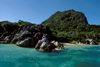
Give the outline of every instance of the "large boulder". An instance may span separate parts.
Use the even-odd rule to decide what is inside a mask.
[[[20,32],[15,34],[14,38],[12,39],[12,43],[16,43],[18,40],[22,40],[27,37],[30,37],[32,35],[29,31],[25,31],[21,30]]]
[[[18,45],[18,46],[25,47],[35,47],[36,43],[37,43],[38,39],[34,37],[34,35],[30,32],[26,30],[25,31],[21,30],[18,34],[17,32],[16,34],[12,40],[12,43],[14,43]]]
[[[56,47],[53,43],[49,43],[48,46],[43,50],[46,52],[53,52],[54,51]]]
[[[57,41],[51,41],[51,43],[55,45],[58,50],[60,50],[64,48],[63,44]]]
[[[36,41],[34,41],[31,37],[27,37],[29,38],[26,38],[23,40],[17,42],[16,44],[17,46],[26,47],[34,47],[36,43]]]
[[[48,36],[47,35],[43,35],[42,39],[38,41],[37,45],[35,47],[36,50],[48,52],[53,52],[51,51],[58,49],[56,50],[60,49],[59,50],[63,49],[63,44],[59,43],[60,42],[54,41],[50,42],[48,39]]]
[[[46,46],[47,48],[47,46],[49,43],[47,36],[47,34],[44,34],[41,40],[39,40],[35,47],[35,49],[44,49]]]

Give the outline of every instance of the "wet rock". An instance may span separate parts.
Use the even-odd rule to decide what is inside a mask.
[[[38,42],[35,47],[35,49],[42,49],[48,45],[49,43],[47,36],[47,34],[43,35],[42,39],[38,41]]]
[[[48,45],[44,50],[46,52],[53,52],[51,51],[55,50],[56,46],[54,44],[50,43]]]
[[[55,41],[50,42],[48,39],[48,36],[47,35],[43,35],[42,39],[38,41],[37,45],[35,47],[36,50],[47,52],[52,52],[52,51],[56,49],[54,48],[57,48],[61,50],[62,48],[63,50],[63,44],[60,43]]]
[[[52,41],[50,42],[56,46],[56,48],[61,49],[65,48],[64,47],[63,44],[57,41]]]

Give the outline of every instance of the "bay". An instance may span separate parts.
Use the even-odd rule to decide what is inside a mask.
[[[65,49],[59,52],[56,52],[48,53],[36,51],[34,48],[25,48],[19,47],[13,44],[0,44],[0,67],[100,67],[100,46],[89,46],[91,45],[85,46],[67,46],[64,48]]]

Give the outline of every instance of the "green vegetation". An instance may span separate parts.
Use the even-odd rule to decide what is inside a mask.
[[[4,21],[0,22],[0,36],[5,33],[10,32],[14,31],[13,30],[27,24],[37,25],[35,24],[33,24],[29,22],[20,20],[16,23],[11,22],[7,21]]]
[[[100,42],[100,25],[89,25],[85,16],[82,12],[80,12],[73,10],[70,10],[62,12],[59,11],[57,12],[48,19],[41,24],[44,25],[51,27],[49,28],[54,32],[52,33],[55,38],[58,38],[56,39],[62,41],[67,42],[72,42],[72,43],[76,41],[79,41],[84,43],[86,39],[93,39],[99,42]]]
[[[29,22],[21,20],[20,20],[16,23],[17,22],[12,23],[14,22],[4,21],[0,22],[0,26],[3,26],[7,24],[12,24],[16,25],[21,26],[28,24],[36,25],[37,24],[33,24]]]
[[[32,23],[25,21],[19,20],[17,24],[20,26],[22,26],[28,24],[32,24]],[[34,25],[35,25],[35,24],[34,23]]]
[[[99,44],[100,42],[100,25],[92,25],[88,24],[88,22],[86,16],[81,12],[80,12],[73,10],[70,10],[62,12],[59,11],[54,14],[49,18],[45,21],[41,23],[42,25],[49,26],[52,32],[53,38],[54,39],[59,41],[66,42],[75,43],[81,41],[79,42],[85,43],[85,40],[88,39],[92,39],[98,42]],[[4,26],[7,24],[12,24],[16,26],[20,27],[27,24],[32,24],[32,23],[25,21],[20,20],[16,23],[12,23],[8,21],[4,21],[0,22],[0,34],[1,36],[2,32],[6,31],[5,30]],[[34,24],[32,25],[37,25],[35,24]],[[11,28],[7,27],[8,28],[10,29]]]

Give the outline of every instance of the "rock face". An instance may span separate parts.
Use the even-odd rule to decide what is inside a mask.
[[[0,39],[4,40],[2,39],[7,39],[7,37],[8,37],[14,33],[16,29],[17,31],[19,27],[19,26],[15,24],[11,23],[7,24],[2,25],[2,34],[0,38]]]
[[[23,40],[17,41],[16,44],[17,46],[26,47],[33,47],[34,45],[34,40],[33,42],[31,37],[28,37]]]
[[[4,31],[4,29],[0,24],[0,37]]]
[[[42,38],[43,34],[47,34],[48,36],[52,35],[49,33],[51,33],[50,29],[47,29],[49,28],[45,26],[45,27],[41,25],[34,26],[32,25],[24,25],[26,26],[21,27],[15,35],[11,42],[17,44],[18,46],[27,47],[35,47],[35,46],[40,39]]]

